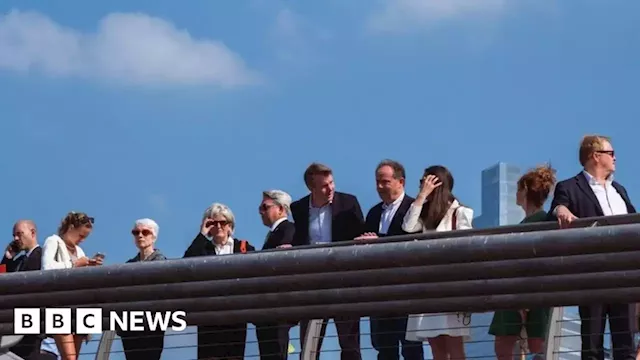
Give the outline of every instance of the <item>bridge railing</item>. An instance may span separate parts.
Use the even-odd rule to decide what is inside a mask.
[[[640,297],[640,215],[577,219],[571,229],[559,230],[553,222],[391,237],[368,241],[356,241],[300,247],[289,250],[264,251],[238,256],[206,257],[72,269],[10,273],[0,276],[0,335],[13,334],[13,309],[17,307],[99,307],[106,311],[140,310],[163,311],[185,310],[190,325],[224,324],[331,318],[338,316],[398,316],[410,313],[473,312],[540,307],[557,307],[596,303],[615,303],[636,302]],[[314,359],[318,327],[311,326],[302,341],[306,344],[302,359]],[[547,355],[550,360],[557,351],[552,340],[558,331],[552,327],[549,332]],[[110,340],[105,337],[101,351],[108,352]]]

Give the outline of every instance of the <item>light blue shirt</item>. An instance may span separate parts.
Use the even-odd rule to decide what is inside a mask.
[[[310,196],[309,205],[309,239],[311,244],[324,243],[329,243],[332,239],[332,214],[331,203],[325,205],[319,208],[313,207]]]
[[[61,359],[60,354],[57,347],[54,339],[50,337],[48,337],[43,340],[42,341],[40,349],[44,351],[50,352],[56,355],[57,355],[57,359],[60,360]]]

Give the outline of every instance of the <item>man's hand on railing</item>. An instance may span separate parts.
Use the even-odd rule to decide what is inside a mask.
[[[557,217],[560,228],[566,228],[570,226],[571,222],[578,218],[564,205],[559,205],[556,209],[556,217]]]
[[[354,240],[360,241],[365,240],[369,240],[378,238],[378,235],[375,233],[371,232],[368,232],[364,233],[360,236],[355,238]]]

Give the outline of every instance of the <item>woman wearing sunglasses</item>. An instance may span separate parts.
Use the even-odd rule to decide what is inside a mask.
[[[164,332],[160,330],[152,331],[148,329],[144,332],[123,332],[119,331],[118,334],[121,337],[126,359],[131,360],[143,359],[148,360],[159,360],[161,356],[164,344]],[[133,258],[126,262],[129,263],[166,260],[166,258],[155,246],[159,230],[158,224],[152,219],[145,218],[136,221],[131,232],[133,236],[134,243],[138,250],[138,254]]]
[[[183,257],[213,256],[240,254],[255,251],[254,247],[247,242],[233,237],[235,226],[235,218],[230,208],[223,204],[215,203],[205,210],[199,232],[185,253]],[[198,326],[198,341],[197,359],[214,359],[219,360],[244,359],[247,323],[232,325],[220,325]]]

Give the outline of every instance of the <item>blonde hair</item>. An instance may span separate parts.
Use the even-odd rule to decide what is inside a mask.
[[[62,221],[58,229],[58,235],[63,236],[71,227],[76,228],[84,226],[88,228],[93,228],[94,218],[89,216],[85,213],[79,212],[69,212]]]
[[[581,165],[584,167],[590,158],[595,152],[603,150],[603,144],[605,141],[610,143],[611,141],[610,137],[605,136],[601,135],[585,135],[580,143],[579,154],[579,160]]]

